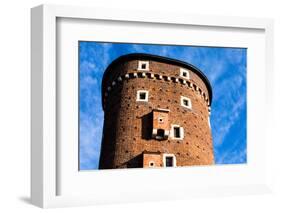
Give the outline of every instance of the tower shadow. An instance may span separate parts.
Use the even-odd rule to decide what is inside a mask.
[[[151,137],[152,133],[152,124],[153,120],[152,122],[153,117],[152,116],[152,112],[149,112],[151,113],[146,114],[141,117],[141,135],[142,139],[149,140],[153,137]]]

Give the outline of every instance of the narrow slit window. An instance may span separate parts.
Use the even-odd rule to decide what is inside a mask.
[[[174,137],[176,138],[180,138],[180,127],[174,127]]]

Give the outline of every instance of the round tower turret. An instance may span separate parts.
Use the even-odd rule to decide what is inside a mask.
[[[102,102],[104,113],[104,122],[102,144],[99,165],[99,169],[128,168],[157,167],[170,167],[196,165],[209,165],[214,163],[214,159],[210,119],[209,120],[212,97],[212,91],[211,86],[206,76],[197,68],[190,64],[177,60],[149,54],[129,54],[120,57],[113,61],[107,68],[104,74],[102,84]]]

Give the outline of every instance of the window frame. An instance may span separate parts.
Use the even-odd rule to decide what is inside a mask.
[[[138,61],[138,66],[137,70],[144,71],[149,71],[149,61]],[[146,66],[146,67],[144,70],[142,67],[143,64],[147,65]]]
[[[170,134],[170,138],[174,140],[183,140],[184,138],[184,128],[177,124],[172,124],[171,127]],[[175,137],[174,132],[174,128],[176,128],[174,127],[179,128],[180,132],[178,133],[180,133],[180,137]]]
[[[137,92],[137,96],[136,101],[139,102],[148,102],[149,91],[147,90],[138,90]],[[141,93],[145,93],[146,97],[145,95],[145,99],[141,99],[140,96]]]
[[[189,80],[190,78],[190,74],[189,70],[184,68],[180,68],[180,77],[184,78]],[[183,73],[187,73],[187,76],[184,76]]]
[[[181,96],[181,101],[180,99],[181,105],[181,106],[187,108],[188,109],[192,109],[192,103],[190,98],[183,96]],[[184,102],[186,99],[189,103],[189,104],[187,107],[184,103]]]
[[[173,154],[164,153],[163,156],[163,160],[162,158],[163,162],[163,167],[168,168],[177,167],[177,165],[176,156]],[[172,157],[173,159],[173,166],[169,167],[166,166],[166,158],[168,157]]]

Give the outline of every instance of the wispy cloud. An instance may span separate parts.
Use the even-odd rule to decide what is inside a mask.
[[[80,165],[81,169],[96,169],[98,165],[102,133],[102,129],[103,111],[101,105],[101,84],[103,73],[107,66],[116,58],[124,54],[138,52],[154,54],[173,58],[188,62],[199,68],[206,74],[212,85],[213,91],[213,99],[211,120],[216,163],[242,163],[246,161],[246,58],[246,50],[237,48],[219,48],[158,45],[129,44],[86,42],[80,42],[80,76]]]

